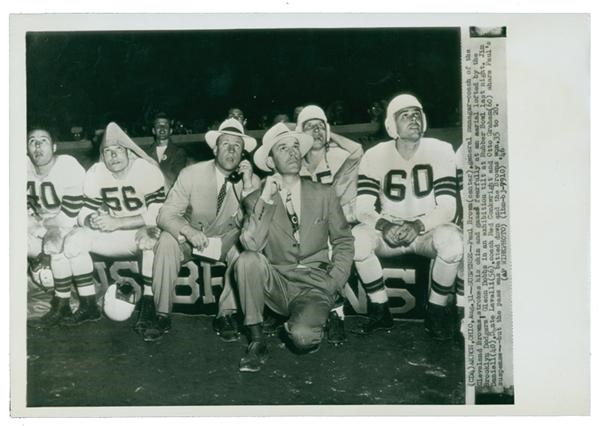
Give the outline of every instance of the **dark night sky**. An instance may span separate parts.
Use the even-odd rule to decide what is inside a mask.
[[[158,110],[164,110],[187,123],[196,120],[206,124],[223,119],[229,106],[238,105],[245,110],[251,128],[256,128],[261,114],[279,112],[291,114],[295,105],[315,102],[323,107],[338,99],[345,102],[348,122],[367,122],[367,106],[374,100],[389,97],[401,91],[411,91],[422,99],[431,127],[453,126],[458,122],[460,107],[460,34],[458,29],[335,29],[130,32],[29,33],[27,37],[27,89],[29,118],[34,121],[45,121],[64,129],[77,124],[100,129],[110,120],[140,125]]]

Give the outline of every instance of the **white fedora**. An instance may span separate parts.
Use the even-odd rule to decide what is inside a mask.
[[[241,137],[244,142],[244,150],[251,153],[255,148],[257,144],[257,140],[249,136],[245,135],[242,124],[237,120],[233,118],[228,118],[222,122],[217,130],[212,130],[206,133],[205,138],[206,142],[213,150],[220,135],[226,134]]]
[[[304,133],[291,130],[283,123],[277,123],[265,133],[262,140],[262,144],[254,154],[254,163],[261,169],[268,172],[273,170],[265,163],[271,150],[276,143],[285,138],[290,137],[297,139],[300,145],[300,153],[303,158],[312,147],[314,141],[311,136]]]

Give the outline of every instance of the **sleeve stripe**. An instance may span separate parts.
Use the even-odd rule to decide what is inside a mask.
[[[66,207],[72,209],[80,209],[83,204],[84,204],[82,199],[76,202],[74,202],[70,200],[65,199],[65,197],[63,197],[61,204]]]
[[[379,192],[366,188],[359,188],[357,192],[357,194],[358,196],[363,195],[370,195],[376,197],[380,196],[379,195]]]
[[[360,181],[361,180],[364,180],[371,181],[378,185],[381,183],[377,180],[373,178],[371,178],[365,175],[361,174],[360,173],[358,177]]]
[[[83,203],[84,201],[84,204],[92,205],[96,207],[100,207],[101,203],[102,205],[102,200],[100,199],[96,199],[84,196]]]
[[[146,206],[148,206],[152,204],[160,204],[164,203],[165,199],[164,198],[160,199],[156,198],[155,199],[149,200],[146,201]]]
[[[441,190],[439,191],[435,191],[434,193],[435,197],[438,197],[444,195],[453,196],[451,197],[456,197],[456,191],[445,190]]]
[[[61,211],[66,215],[71,218],[73,218],[77,217],[79,210],[75,211],[70,210],[66,209],[63,207],[61,207]]]
[[[434,185],[434,189],[436,190],[447,189],[456,189],[456,181],[455,181],[451,183],[444,183],[436,185]]]
[[[158,189],[158,190],[151,193],[145,195],[145,200],[147,201],[155,197],[165,197],[164,187],[162,187]]]
[[[367,182],[359,181],[358,184],[358,188],[370,188],[374,189],[378,191],[380,188],[381,187],[377,184],[371,182]]]
[[[67,199],[71,201],[79,201],[83,200],[84,196],[82,195],[69,195],[65,194],[64,196],[63,194],[63,199]]]
[[[162,201],[166,200],[166,196],[165,198],[164,194],[155,194],[157,195],[150,196],[146,196],[145,199],[146,203],[152,202],[157,200],[162,202]]]
[[[456,179],[456,177],[454,176],[447,176],[449,177],[444,177],[433,181],[433,185],[436,186],[445,183],[455,183]]]

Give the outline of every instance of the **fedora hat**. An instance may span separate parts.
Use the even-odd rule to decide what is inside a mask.
[[[271,150],[276,143],[285,138],[290,137],[297,139],[300,145],[300,153],[303,158],[313,146],[313,140],[312,136],[299,132],[291,130],[283,123],[277,123],[268,130],[264,135],[262,141],[262,145],[257,150],[254,155],[254,161],[257,167],[264,171],[273,171],[266,163],[268,157]]]
[[[222,122],[217,130],[212,130],[206,133],[205,138],[208,145],[213,149],[215,148],[219,136],[226,134],[229,135],[238,136],[242,138],[244,142],[244,150],[251,153],[255,148],[257,144],[257,140],[249,136],[245,135],[242,124],[237,120],[233,118],[228,118]]]

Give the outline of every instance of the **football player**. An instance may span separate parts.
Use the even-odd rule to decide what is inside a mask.
[[[145,295],[152,295],[151,278],[152,266],[154,255],[152,250],[160,232],[156,226],[156,217],[165,197],[163,176],[156,162],[131,140],[116,123],[110,122],[107,127],[100,148],[100,161],[91,167],[86,174],[83,185],[84,199],[83,206],[78,217],[80,227],[71,232],[65,239],[64,255],[61,260],[69,267],[80,295],[80,307],[65,325],[76,325],[89,321],[96,321],[102,318],[96,303],[94,283],[92,277],[93,266],[91,253],[112,257],[128,257],[142,253],[142,274],[144,286],[143,291]]]
[[[366,152],[360,163],[356,214],[360,224],[353,229],[355,240],[355,260],[356,268],[371,302],[369,321],[357,332],[366,334],[379,330],[388,330],[394,325],[382,276],[382,268],[378,256],[397,256],[406,253],[416,253],[433,259],[432,280],[426,315],[425,329],[437,340],[446,340],[452,337],[452,326],[447,305],[463,254],[462,233],[452,222],[455,216],[457,202],[455,155],[450,144],[433,138],[423,137],[427,124],[421,103],[413,95],[401,94],[394,98],[387,107],[385,127],[392,140],[380,143]],[[381,207],[379,212],[375,208],[378,200]]]
[[[299,112],[297,119],[296,131],[304,133],[313,138],[313,146],[303,158],[300,176],[307,177],[314,181],[333,186],[338,197],[345,216],[348,223],[356,223],[354,205],[356,198],[359,163],[363,153],[362,146],[358,143],[332,132],[325,113],[318,105],[308,105]],[[344,298],[340,295],[335,307],[330,314],[327,325],[327,335],[328,341],[336,346],[342,344],[345,340],[343,304]]]
[[[63,250],[63,241],[65,236],[74,226],[83,202],[82,183],[85,171],[76,159],[68,155],[56,155],[56,141],[49,130],[42,126],[32,126],[27,135],[27,158],[28,240],[28,261],[33,281],[47,289],[54,288],[54,296],[51,302],[51,310],[31,325],[43,327],[53,326],[72,314],[69,304],[71,288],[70,269],[56,260]]]

